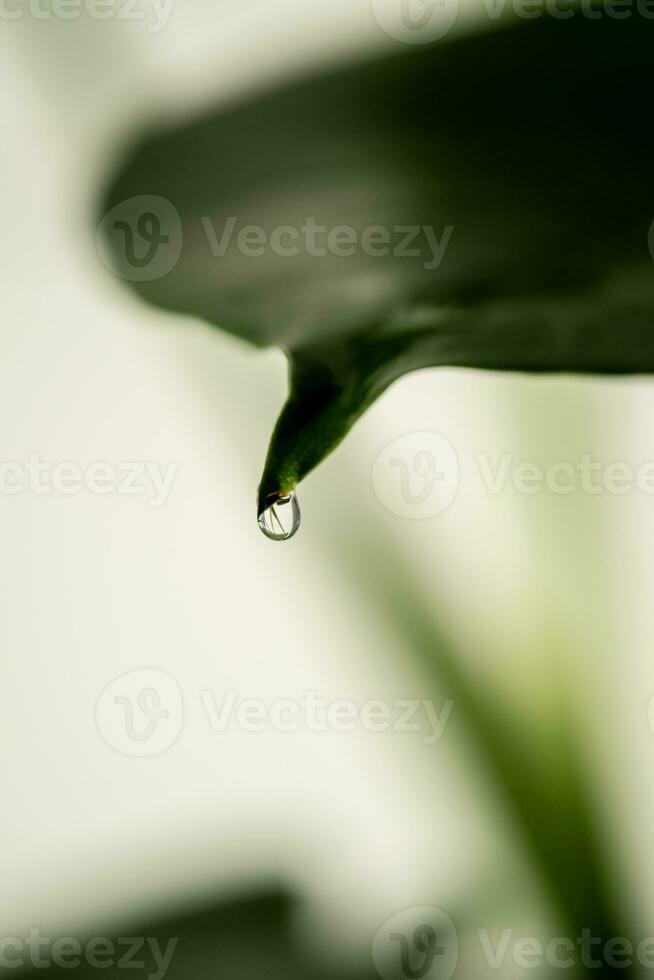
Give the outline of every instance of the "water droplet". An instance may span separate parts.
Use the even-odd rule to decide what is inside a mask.
[[[258,523],[261,530],[270,540],[285,540],[293,536],[297,531],[300,525],[301,514],[298,501],[294,492],[274,497],[268,505],[261,513],[258,518]]]

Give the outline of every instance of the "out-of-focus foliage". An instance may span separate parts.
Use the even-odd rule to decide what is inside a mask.
[[[111,932],[112,953],[97,951],[98,962],[111,960],[111,966],[91,966],[85,953],[78,966],[48,967],[48,977],[97,977],[99,968],[106,980],[117,980],[127,972],[134,977],[150,977],[159,971],[170,980],[217,980],[257,980],[263,976],[274,980],[348,980],[344,975],[327,971],[297,939],[292,928],[292,917],[296,904],[287,893],[275,890],[236,900],[208,903],[186,912],[175,911],[154,921],[127,922],[120,931]],[[21,972],[21,977],[42,976],[43,970]],[[162,966],[152,952],[153,947],[159,951],[157,955],[166,961]],[[358,975],[360,980],[371,975],[369,971]],[[68,964],[76,957],[68,955]]]

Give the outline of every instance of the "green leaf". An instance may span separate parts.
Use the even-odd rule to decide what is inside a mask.
[[[503,19],[487,30],[425,49],[409,46],[402,53],[301,82],[177,126],[165,125],[137,141],[103,199],[103,215],[114,208],[121,221],[104,220],[109,263],[147,300],[167,310],[193,315],[260,346],[277,345],[287,351],[291,369],[289,398],[273,434],[260,489],[260,501],[290,490],[342,440],[358,417],[394,380],[419,367],[446,365],[521,371],[646,372],[654,370],[654,271],[647,238],[654,213],[652,135],[643,103],[651,78],[654,23],[637,16],[619,20],[585,7],[562,21],[546,16],[516,23]],[[125,241],[135,228],[134,247],[144,262],[162,241],[174,255],[151,278],[129,260]],[[144,214],[158,216],[153,194],[180,218],[138,225]]]
[[[54,944],[58,938],[64,943],[64,936],[47,935],[50,942],[37,952],[42,962],[19,974],[25,980],[45,974],[55,980],[91,980],[100,974],[107,980],[118,980],[127,974],[137,980],[151,980],[156,976],[170,980],[212,980],[223,977],[233,980],[258,980],[263,976],[276,980],[349,980],[344,970],[327,966],[319,952],[297,938],[294,920],[301,903],[287,893],[275,890],[251,894],[232,900],[181,904],[179,900],[155,918],[128,918],[110,926],[100,923],[94,933],[89,929],[86,936],[74,931],[64,934],[78,944],[77,954],[70,952],[70,941],[61,959]],[[356,978],[372,978],[372,968],[365,963]]]
[[[559,694],[555,709],[545,722],[537,722],[515,704],[511,709],[481,679],[479,671],[471,669],[457,642],[440,627],[432,604],[426,605],[411,568],[385,539],[363,527],[354,543],[341,534],[334,547],[342,576],[351,575],[360,599],[369,604],[372,615],[397,637],[397,649],[412,659],[414,668],[432,682],[436,701],[450,700],[454,704],[451,733],[468,753],[466,775],[492,790],[510,821],[511,843],[522,850],[546,896],[555,920],[565,935],[577,937],[587,930],[605,943],[617,936],[639,935],[632,909],[624,909],[626,885],[591,778],[576,716],[575,700],[580,693],[565,686],[565,679],[551,675]],[[638,977],[636,964],[598,970],[579,959],[570,976]],[[574,654],[574,645],[563,632],[553,642]],[[469,765],[476,758],[480,766]]]

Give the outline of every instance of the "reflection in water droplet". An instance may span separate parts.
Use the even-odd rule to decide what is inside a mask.
[[[271,540],[285,540],[293,536],[297,531],[300,525],[301,514],[298,501],[295,492],[278,496],[258,517],[258,523],[261,530]]]

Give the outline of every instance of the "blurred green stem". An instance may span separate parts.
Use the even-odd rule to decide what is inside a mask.
[[[552,721],[551,740],[546,745],[494,704],[493,699],[467,674],[458,657],[412,589],[410,570],[402,568],[399,554],[387,552],[378,538],[359,545],[356,552],[367,559],[353,576],[363,597],[373,606],[375,615],[384,617],[400,642],[441,695],[451,699],[462,722],[470,747],[480,759],[523,842],[530,861],[551,898],[554,914],[569,937],[575,939],[586,929],[604,941],[630,935],[613,898],[612,875],[601,845],[591,797],[563,699],[561,715]],[[633,978],[639,972],[633,967],[580,967],[579,976]]]

